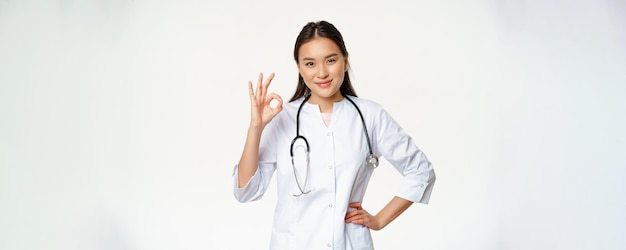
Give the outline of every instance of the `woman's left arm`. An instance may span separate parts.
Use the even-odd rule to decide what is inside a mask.
[[[431,163],[420,149],[416,145],[412,139],[384,109],[379,105],[370,108],[374,114],[370,124],[373,129],[373,150],[375,154],[383,156],[403,176],[400,185],[399,190],[393,198],[379,213],[374,216],[361,207],[361,203],[352,203],[349,205],[351,209],[346,213],[346,222],[360,224],[364,225],[374,230],[379,230],[385,227],[402,213],[415,202],[420,203],[427,204],[429,200],[436,177]]]

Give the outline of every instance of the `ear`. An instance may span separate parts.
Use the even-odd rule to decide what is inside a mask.
[[[344,65],[345,63],[345,72],[347,72],[349,68],[349,62],[348,57],[345,57],[344,61],[345,59]]]

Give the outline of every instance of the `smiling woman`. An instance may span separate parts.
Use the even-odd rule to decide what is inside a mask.
[[[299,54],[302,58],[298,63],[298,68],[307,88],[311,91],[312,95],[308,100],[309,103],[320,105],[320,111],[324,113],[332,113],[332,103],[339,101],[343,98],[339,89],[342,85],[345,76],[348,70],[348,57],[343,55],[340,51],[339,47],[330,39],[322,37],[315,37],[301,46],[299,50]]]
[[[381,230],[415,202],[427,204],[435,181],[435,174],[431,163],[405,132],[378,103],[357,97],[348,75],[349,63],[347,50],[340,32],[331,23],[320,21],[306,24],[295,42],[294,56],[299,72],[297,89],[289,103],[283,105],[281,97],[274,93],[268,94],[268,89],[274,74],[264,80],[261,73],[255,89],[250,81],[249,90],[252,113],[246,141],[241,158],[234,171],[234,195],[241,202],[253,201],[261,198],[267,190],[273,175],[277,174],[278,194],[271,240],[271,249],[375,249],[369,230]],[[378,165],[379,155],[388,160],[402,176],[400,189],[387,205],[376,214],[371,214],[361,206],[370,179]]]
[[[85,249],[156,250],[183,249],[266,249],[287,244],[322,249],[355,248],[373,241],[376,249],[626,249],[626,181],[626,70],[626,1],[607,0],[559,1],[327,1],[305,6],[296,1],[174,1],[69,0],[49,1],[0,1],[0,249],[81,250]],[[437,181],[431,199],[405,195],[413,188],[399,179],[414,177],[413,166],[403,178],[394,167],[404,150],[385,155],[402,134],[392,130],[399,123],[436,167]],[[363,209],[382,218],[382,210],[394,196],[430,203],[426,206],[414,205],[378,232],[375,226],[345,215],[367,215],[348,204],[358,201]],[[323,98],[314,105],[316,83],[339,83],[331,68],[339,63],[349,70],[337,91],[346,95],[322,113]],[[259,139],[252,175],[244,174],[247,165],[240,165],[241,189],[233,187],[233,167],[241,155],[248,130]],[[330,52],[304,56],[304,48],[325,40],[334,43],[335,59]],[[263,84],[270,76],[272,85],[260,92],[257,85],[246,95],[248,81],[264,71]],[[251,97],[262,107],[268,120],[250,119]],[[370,136],[373,156],[380,156],[380,165],[371,171],[366,133]],[[308,56],[319,77],[305,78],[304,58]],[[304,139],[294,142],[292,165],[289,145],[298,133],[309,141],[309,165]],[[345,40],[328,24],[309,20],[331,20]],[[260,200],[241,205],[233,196],[234,189],[241,201]],[[350,100],[362,111],[364,124]],[[271,97],[269,108],[263,100],[256,97]]]

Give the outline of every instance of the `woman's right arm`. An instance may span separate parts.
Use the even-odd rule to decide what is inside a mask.
[[[263,82],[263,73],[260,72],[255,92],[252,82],[248,82],[251,107],[251,118],[243,151],[237,168],[238,174],[238,188],[245,187],[257,170],[258,166],[259,152],[259,146],[263,129],[282,109],[283,102],[281,97],[274,93],[267,94],[268,88],[274,76],[274,72]],[[275,107],[271,107],[271,102],[274,100],[278,101]]]

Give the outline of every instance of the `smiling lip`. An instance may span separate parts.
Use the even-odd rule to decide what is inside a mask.
[[[321,87],[325,87],[329,86],[332,81],[327,81],[323,82],[320,82],[316,83],[317,85]]]

